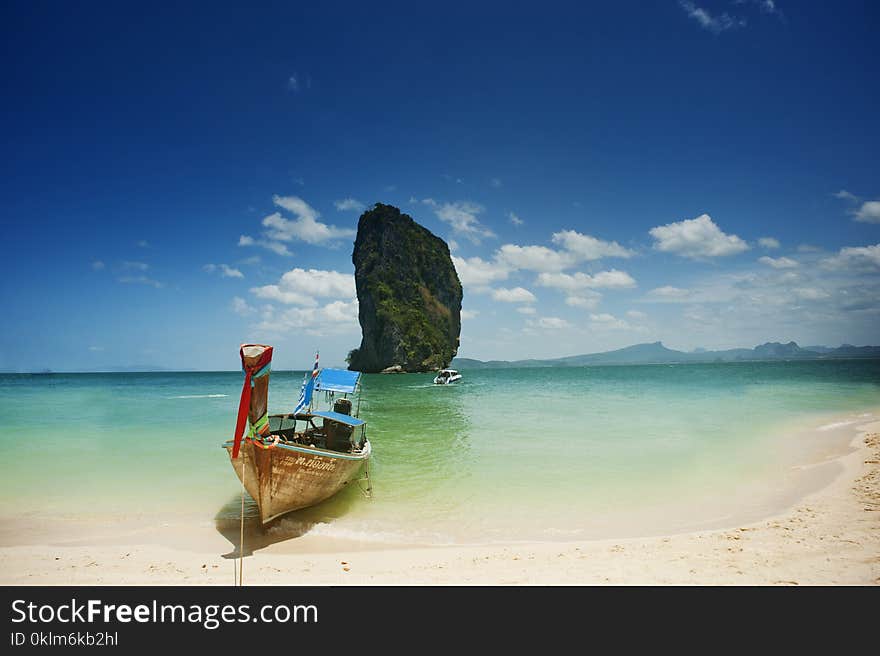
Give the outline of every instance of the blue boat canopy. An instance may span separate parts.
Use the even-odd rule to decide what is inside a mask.
[[[366,422],[358,418],[348,415],[330,411],[316,411],[311,413],[311,416],[315,416],[334,421],[351,426],[356,427],[363,426]]]
[[[351,393],[355,392],[360,376],[360,372],[351,371],[340,369],[325,368],[320,371],[315,382],[315,391],[328,391],[344,393]]]

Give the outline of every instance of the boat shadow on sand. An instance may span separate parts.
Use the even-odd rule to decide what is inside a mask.
[[[329,523],[347,514],[353,505],[363,500],[364,496],[358,485],[353,483],[331,498],[315,506],[288,513],[263,525],[260,520],[258,507],[251,497],[245,492],[244,505],[244,534],[243,557],[250,557],[253,553],[273,544],[303,537],[311,531],[316,525]],[[222,558],[231,559],[240,558],[239,547],[241,532],[241,496],[234,496],[215,514],[215,529],[230,543],[232,550],[228,553],[222,554]]]

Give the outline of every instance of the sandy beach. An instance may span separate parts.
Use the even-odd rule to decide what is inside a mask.
[[[811,492],[781,514],[754,523],[732,526],[726,529],[627,539],[436,547],[396,547],[347,544],[307,535],[300,539],[291,554],[291,540],[256,547],[244,561],[244,582],[250,585],[407,585],[411,584],[564,585],[578,584],[633,585],[675,584],[692,585],[871,585],[880,583],[880,421],[849,427],[855,433],[847,451],[811,465],[835,473],[821,489]],[[180,533],[177,549],[157,543],[144,533],[129,534],[108,526],[103,539],[42,545],[22,544],[0,548],[0,583],[16,585],[231,585],[236,562],[229,540],[216,531]]]

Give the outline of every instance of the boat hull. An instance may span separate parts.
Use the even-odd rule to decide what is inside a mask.
[[[361,453],[350,454],[280,443],[273,448],[263,448],[247,441],[242,444],[238,459],[232,459],[232,441],[224,444],[234,471],[258,506],[262,523],[266,523],[284,514],[320,503],[340,491],[344,486],[358,478],[358,474],[370,455],[370,444],[366,442]]]

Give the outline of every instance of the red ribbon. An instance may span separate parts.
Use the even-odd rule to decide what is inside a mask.
[[[245,373],[244,384],[242,390],[239,408],[234,435],[234,441],[232,453],[232,459],[236,459],[239,453],[242,439],[247,422],[250,403],[252,386],[251,386],[253,374],[271,361],[273,347],[267,347],[267,348],[256,363],[251,367],[244,365],[244,347],[253,345],[241,345],[240,355]]]

